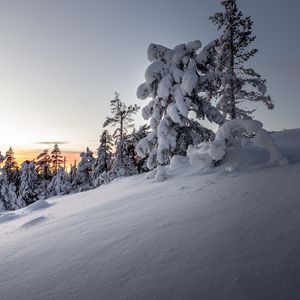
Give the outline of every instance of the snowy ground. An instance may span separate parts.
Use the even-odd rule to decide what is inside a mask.
[[[92,191],[38,202],[24,209],[0,215],[0,299],[147,299],[281,299],[300,299],[300,130],[290,130],[274,134],[280,148],[291,162],[288,166],[267,167],[268,154],[265,150],[254,147],[232,150],[227,157],[224,165],[204,174],[199,172],[196,166],[189,167],[184,164],[169,170],[168,181],[157,183],[145,179],[145,175],[121,179]]]

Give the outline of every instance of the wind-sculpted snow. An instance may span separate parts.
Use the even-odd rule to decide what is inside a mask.
[[[252,144],[255,146],[263,147],[269,154],[269,158],[268,165],[284,165],[288,163],[287,159],[281,152],[274,140],[268,132],[262,128],[264,126],[261,122],[249,119],[233,119],[235,120],[228,121],[218,129],[216,136],[214,141],[209,143],[207,142],[202,143],[198,146],[190,146],[188,150],[188,155],[192,164],[198,162],[202,169],[213,167],[215,162],[221,161],[225,156],[229,147],[238,146],[243,146],[244,143],[248,145]],[[243,142],[247,139],[247,143]],[[252,135],[254,136],[250,141]]]
[[[27,208],[1,214],[0,233],[1,246],[0,251],[0,299],[11,300],[21,299],[44,300],[136,299],[151,300],[170,299],[174,300],[265,299],[279,300],[288,299],[300,299],[300,239],[299,230],[300,222],[299,187],[300,169],[300,129],[271,134],[282,153],[294,159],[287,165],[265,167],[269,160],[268,152],[261,147],[251,146],[229,148],[223,164],[204,172],[197,164],[189,165],[186,158],[175,156],[164,170],[168,177],[167,181],[155,183],[155,178],[147,180],[144,175],[120,178],[89,192],[48,199],[49,206],[31,211]]]
[[[39,225],[41,223],[46,221],[47,219],[47,217],[43,216],[41,216],[34,219],[31,219],[31,220],[25,223],[20,226],[20,229],[27,229],[32,227],[35,226]]]
[[[30,205],[23,210],[28,211],[33,211],[45,209],[53,205],[53,204],[50,203],[45,200],[40,200]]]

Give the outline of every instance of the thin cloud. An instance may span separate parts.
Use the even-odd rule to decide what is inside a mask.
[[[70,143],[67,141],[37,141],[39,142],[35,142],[34,144],[43,145],[52,145],[57,144],[62,145]]]
[[[84,106],[89,106],[89,103],[87,102],[78,102],[79,105]]]

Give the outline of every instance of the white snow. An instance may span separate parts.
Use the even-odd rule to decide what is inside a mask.
[[[156,80],[161,78],[163,71],[164,64],[163,63],[159,61],[156,61],[149,65],[145,72],[145,79],[147,84],[151,84],[152,83]]]
[[[183,157],[175,157],[166,169],[168,180],[156,183],[154,178],[147,180],[145,174],[116,180],[95,190],[37,202],[23,209],[0,214],[0,299],[10,300],[21,299],[110,299],[196,299],[300,299],[300,217],[300,128],[272,134],[281,152],[290,160],[288,165],[268,167],[269,155],[267,150],[261,147],[252,146],[229,149],[223,164],[207,172],[202,172],[197,164],[190,166]]]
[[[196,73],[196,68],[194,62],[190,62],[185,72],[182,77],[182,81],[181,86],[182,86],[182,90],[189,94],[190,93],[195,89],[198,82],[198,76]]]
[[[200,144],[199,146],[190,146],[188,150],[188,155],[192,164],[198,161],[201,168],[206,168],[213,165],[213,161],[221,161],[225,156],[229,147],[238,145],[241,146],[249,146],[251,144],[265,148],[269,154],[269,165],[283,165],[288,164],[288,159],[283,154],[277,146],[274,140],[268,132],[262,128],[263,124],[258,121],[250,119],[235,119],[226,122],[219,128],[216,134],[215,140],[210,143],[205,142]],[[255,134],[254,138],[251,141],[250,138],[246,138],[243,134],[251,135]]]

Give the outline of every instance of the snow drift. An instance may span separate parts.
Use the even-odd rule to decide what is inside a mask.
[[[191,166],[186,158],[175,156],[167,170],[168,181],[154,183],[154,179],[146,180],[144,175],[118,179],[109,184],[88,192],[37,202],[21,210],[0,214],[0,299],[217,299],[300,299],[300,234],[300,202],[300,130],[291,130],[272,134],[280,150],[287,158],[290,164],[273,167],[268,164],[270,158],[267,150],[254,146],[228,149],[224,163],[216,168],[205,172],[196,164]]]

